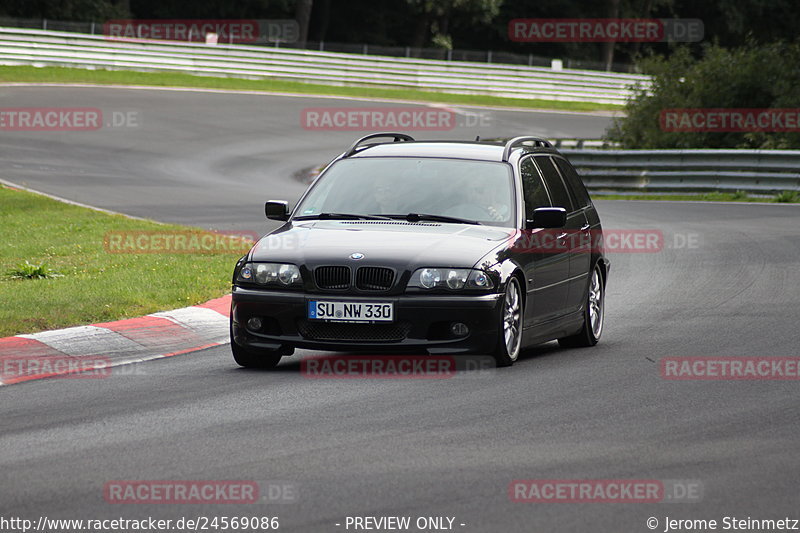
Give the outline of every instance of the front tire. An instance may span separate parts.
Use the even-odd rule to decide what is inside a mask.
[[[241,366],[247,368],[272,369],[277,366],[283,354],[278,350],[254,350],[243,347],[237,344],[234,338],[233,331],[233,324],[231,320],[230,329],[230,344],[233,357],[236,363]]]
[[[557,339],[561,347],[590,347],[597,344],[602,334],[604,318],[604,308],[605,288],[602,271],[599,261],[594,264],[588,287],[582,328],[577,334]]]
[[[256,351],[244,348],[232,341],[231,346],[233,357],[236,363],[245,368],[272,369],[277,366],[282,357],[281,353],[276,351],[262,350]]]
[[[518,358],[520,351],[522,335],[522,323],[523,309],[522,298],[519,281],[513,275],[507,283],[501,311],[497,345],[493,354],[497,367],[504,367],[511,366]]]

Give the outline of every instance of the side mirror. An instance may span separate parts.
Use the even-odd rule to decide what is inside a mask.
[[[284,201],[270,200],[265,203],[265,213],[267,219],[283,221],[288,221],[289,215],[288,202]]]
[[[533,220],[526,220],[526,229],[541,228],[563,228],[566,224],[567,213],[565,208],[561,207],[542,207],[534,210],[533,215]]]

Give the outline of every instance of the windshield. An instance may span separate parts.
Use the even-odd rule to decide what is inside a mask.
[[[313,216],[325,213],[339,213],[359,215],[406,215],[411,213],[468,219],[483,224],[510,227],[514,226],[515,216],[512,177],[509,166],[502,163],[448,159],[420,158],[356,158],[337,161],[316,184],[294,212],[296,217]]]

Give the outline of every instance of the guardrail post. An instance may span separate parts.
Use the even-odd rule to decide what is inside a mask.
[[[93,36],[95,32],[95,23],[94,20],[91,24],[90,32]]]
[[[368,55],[368,46],[367,44],[363,44],[363,55]]]
[[[47,19],[43,19],[43,30],[47,30]]]
[[[491,63],[492,61],[492,52],[490,49],[487,53],[487,63]]]
[[[321,40],[319,43],[319,51],[324,51],[324,41]]]

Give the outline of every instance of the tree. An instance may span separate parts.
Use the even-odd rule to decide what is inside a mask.
[[[406,0],[412,11],[416,20],[412,47],[420,48],[431,42],[442,44],[447,43],[452,48],[452,38],[449,32],[451,19],[455,17],[466,20],[473,24],[488,26],[497,15],[503,0]]]
[[[304,48],[308,37],[309,26],[313,4],[313,0],[297,0],[296,3],[295,17],[299,26],[299,35],[297,43],[299,48]]]
[[[702,59],[695,60],[687,47],[681,47],[669,58],[652,57],[643,62],[644,71],[654,76],[650,93],[641,88],[626,106],[626,117],[617,119],[607,135],[608,139],[619,143],[625,148],[657,149],[680,148],[758,148],[771,149],[800,147],[800,134],[796,131],[782,132],[749,131],[745,132],[679,132],[667,131],[661,124],[662,111],[674,109],[725,109],[800,108],[800,44],[773,43],[761,45],[751,41],[739,48],[728,49],[715,45],[706,46]]]

